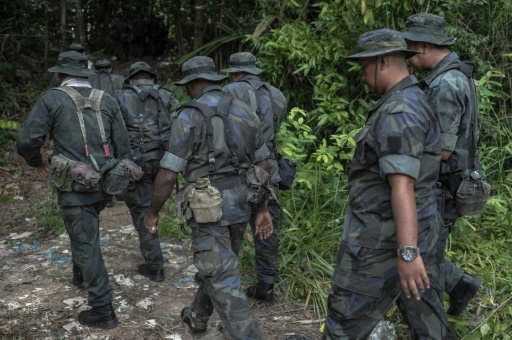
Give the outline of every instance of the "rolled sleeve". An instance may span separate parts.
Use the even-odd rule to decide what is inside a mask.
[[[270,152],[266,144],[263,144],[255,153],[255,158],[253,161],[253,163],[257,163],[270,158]]]
[[[441,147],[443,150],[454,151],[455,149],[458,138],[458,136],[453,134],[441,133],[440,136],[441,143]]]
[[[166,151],[163,157],[160,162],[161,169],[162,168],[164,168],[173,171],[177,173],[184,172],[186,168],[187,164],[187,160],[181,158],[171,153],[167,152]]]
[[[403,174],[413,178],[413,179],[417,180],[420,172],[420,165],[421,163],[419,159],[413,157],[402,155],[390,155],[379,158],[380,174],[383,179],[386,179],[388,174]]]

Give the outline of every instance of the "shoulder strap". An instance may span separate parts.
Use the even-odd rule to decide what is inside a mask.
[[[200,111],[206,123],[206,135],[208,147],[208,153],[209,173],[211,177],[215,172],[215,159],[213,137],[213,126],[211,122],[211,118],[216,115],[220,116],[223,121],[225,138],[231,155],[231,161],[237,172],[239,169],[239,161],[234,146],[233,137],[230,130],[228,118],[229,114],[229,107],[233,99],[231,95],[224,93],[221,98],[217,107],[212,107],[202,103],[196,102],[192,102],[182,105],[180,109],[187,108],[194,108]]]
[[[83,117],[83,110],[89,108],[95,111],[103,144],[104,152],[106,156],[110,156],[110,150],[107,143],[105,131],[100,109],[101,100],[104,93],[104,91],[98,90],[93,88],[91,92],[89,97],[84,97],[73,88],[69,86],[61,86],[54,89],[62,91],[69,95],[75,104],[77,108],[77,113],[79,120],[82,134],[84,141],[84,145],[86,156],[89,156],[90,154],[87,143],[87,138],[85,129],[85,125]]]

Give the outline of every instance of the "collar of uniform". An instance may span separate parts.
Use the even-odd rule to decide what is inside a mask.
[[[71,77],[66,77],[60,85],[61,86],[80,87],[88,88],[92,88],[92,87],[89,81],[83,79]]]
[[[217,84],[213,84],[205,87],[193,98],[196,99],[200,97],[206,93],[212,91],[222,91],[220,86]]]
[[[425,83],[428,85],[441,74],[443,73],[445,68],[451,64],[459,59],[457,54],[454,52],[450,52],[446,57],[441,60],[431,72],[427,75],[425,79]]]
[[[370,113],[368,117],[369,118],[373,112],[377,110],[393,93],[404,89],[411,86],[419,84],[418,83],[418,81],[416,77],[412,75],[409,75],[396,84],[381,97],[373,106],[370,110]]]

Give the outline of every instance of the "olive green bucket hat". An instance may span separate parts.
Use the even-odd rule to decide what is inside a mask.
[[[152,70],[152,69],[147,63],[142,61],[138,61],[131,65],[128,76],[125,78],[124,82],[125,84],[129,84],[129,79],[133,76],[139,72],[144,71],[149,73],[153,75],[155,79],[155,83],[157,79],[157,75],[156,72]]]
[[[112,66],[112,64],[108,59],[103,58],[96,60],[93,64],[95,68],[111,68]]]
[[[72,43],[68,46],[67,51],[74,51],[82,53],[84,53],[85,49],[80,43],[75,43],[77,42],[73,43]]]
[[[88,62],[87,58],[84,54],[74,51],[67,51],[59,54],[58,59],[57,66],[54,66],[48,69],[49,72],[66,74],[79,77],[87,77],[96,73],[88,68]]]
[[[406,30],[401,34],[405,39],[413,41],[426,42],[441,46],[450,46],[456,43],[456,39],[445,36],[445,19],[439,16],[428,13],[419,13],[408,17],[406,21]]]
[[[198,79],[202,79],[209,80],[215,82],[219,82],[224,80],[228,78],[227,76],[217,74],[215,65],[213,59],[208,57],[202,56],[196,56],[186,61],[182,66],[182,73],[183,79],[180,80],[173,83],[175,85],[184,85],[193,80]]]
[[[399,32],[388,29],[380,29],[378,30],[372,31],[362,34],[359,38],[357,44],[357,49],[356,53],[344,58],[350,60],[381,55],[399,51],[405,52],[407,59],[419,53],[419,51],[408,50],[404,39]]]
[[[256,59],[254,55],[248,52],[240,52],[231,55],[229,62],[229,67],[221,71],[224,72],[231,73],[242,72],[246,72],[254,75],[258,75],[264,71],[256,67]]]

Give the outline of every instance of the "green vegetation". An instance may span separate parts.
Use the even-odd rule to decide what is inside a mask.
[[[299,167],[293,190],[281,193],[282,214],[279,292],[313,306],[316,318],[324,318],[333,264],[340,240],[344,213],[347,203],[346,176],[354,145],[353,136],[364,123],[366,111],[374,100],[360,80],[359,66],[341,59],[353,51],[358,37],[364,31],[386,27],[402,31],[408,15],[426,11],[444,16],[449,26],[448,34],[458,38],[454,49],[462,59],[476,61],[480,108],[481,143],[479,156],[493,191],[485,213],[480,216],[460,219],[451,236],[447,256],[464,270],[483,278],[485,288],[460,318],[449,318],[458,337],[468,339],[510,339],[512,310],[512,271],[511,267],[512,225],[511,203],[512,191],[512,98],[511,29],[512,3],[508,0],[337,0],[329,1],[285,0],[246,2],[239,0],[181,2],[182,10],[176,12],[174,5],[180,2],[148,1],[147,5],[134,0],[89,3],[84,16],[90,30],[88,46],[93,53],[113,52],[110,36],[114,16],[127,18],[130,11],[150,11],[167,23],[168,39],[177,41],[168,51],[173,73],[163,75],[169,85],[177,76],[175,58],[198,53],[194,48],[197,38],[202,37],[201,53],[211,53],[219,68],[225,66],[230,52],[245,50],[255,52],[266,79],[281,88],[287,97],[290,111],[279,134],[280,153],[296,159]],[[36,15],[38,7],[47,7],[46,17],[57,17],[58,8],[44,0],[28,2],[12,2],[0,11],[10,27],[0,27],[0,34],[24,33],[24,36],[3,36],[5,45],[0,50],[0,85],[4,91],[0,101],[0,143],[8,129],[16,128],[47,84],[40,55],[44,49],[45,18]],[[160,231],[174,237],[185,238],[172,215],[173,207],[170,203],[168,217],[162,218]],[[246,277],[253,278],[253,246],[246,241],[241,252],[241,265]],[[58,23],[51,20],[48,30],[50,60],[55,60],[58,50]],[[406,337],[408,332],[395,309],[387,315],[394,323],[400,338]],[[193,31],[200,12],[203,17],[203,35]],[[48,215],[41,223],[48,226],[56,224]],[[181,92],[178,99],[187,100]]]

